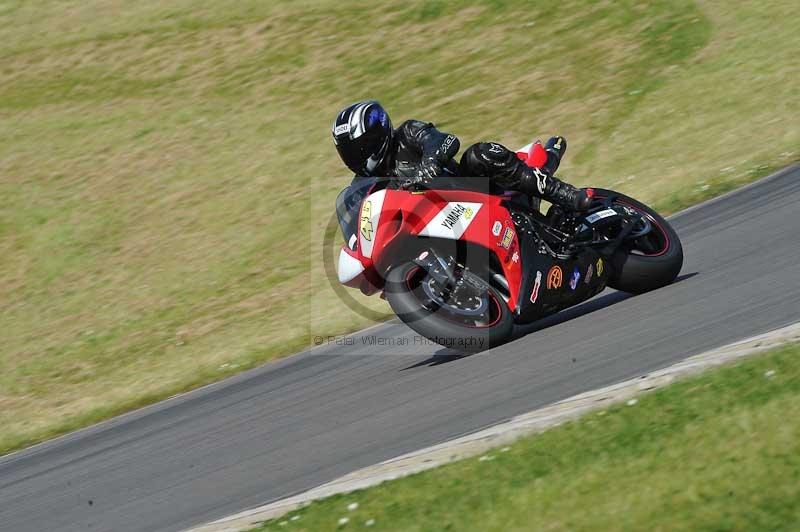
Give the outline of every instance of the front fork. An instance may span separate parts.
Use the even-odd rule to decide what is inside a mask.
[[[441,291],[437,295],[445,302],[449,301],[460,292],[463,297],[465,290],[472,293],[474,297],[481,297],[489,291],[489,285],[477,275],[470,273],[466,267],[458,264],[454,258],[445,259],[432,248],[424,251],[412,262],[423,269]]]
[[[458,279],[455,274],[455,260],[447,261],[436,253],[434,249],[429,249],[422,252],[417,258],[412,261],[427,272],[428,276],[432,278],[440,287],[449,293],[458,284]]]

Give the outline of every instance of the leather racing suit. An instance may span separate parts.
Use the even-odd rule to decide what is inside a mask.
[[[456,136],[436,129],[433,124],[415,120],[407,120],[394,130],[389,156],[383,166],[375,174],[391,178],[398,186],[423,185],[443,175],[486,178],[503,189],[518,190],[576,210],[588,208],[589,200],[584,191],[578,189],[553,177],[566,150],[566,140],[562,137],[552,137],[544,144],[548,160],[539,168],[531,168],[518,158],[514,152],[498,143],[490,142],[478,142],[466,149],[458,164],[454,159],[460,148],[460,141]],[[367,193],[381,178],[356,176],[350,186],[341,192],[336,201],[337,212],[344,235],[355,235],[357,219],[354,213]]]

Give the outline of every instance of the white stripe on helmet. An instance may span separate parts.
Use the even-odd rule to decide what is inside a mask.
[[[366,109],[374,102],[366,102],[358,105],[357,109],[354,109],[350,119],[350,130],[351,138],[354,139],[359,137],[365,133],[365,121],[364,116]]]

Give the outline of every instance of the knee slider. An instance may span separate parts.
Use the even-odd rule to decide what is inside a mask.
[[[516,155],[505,147],[496,143],[481,142],[474,144],[467,149],[462,157],[461,163],[468,171],[476,176],[483,177],[492,177],[515,168],[517,160]]]

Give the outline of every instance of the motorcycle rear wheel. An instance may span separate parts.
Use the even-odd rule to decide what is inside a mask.
[[[664,218],[648,206],[631,197],[609,190],[595,189],[595,199],[603,199],[610,196],[616,196],[614,203],[626,206],[636,211],[647,219],[652,226],[651,233],[626,245],[612,260],[612,272],[607,285],[612,288],[629,293],[642,293],[660,288],[673,282],[680,272],[683,262],[683,252],[680,240],[676,232]]]

